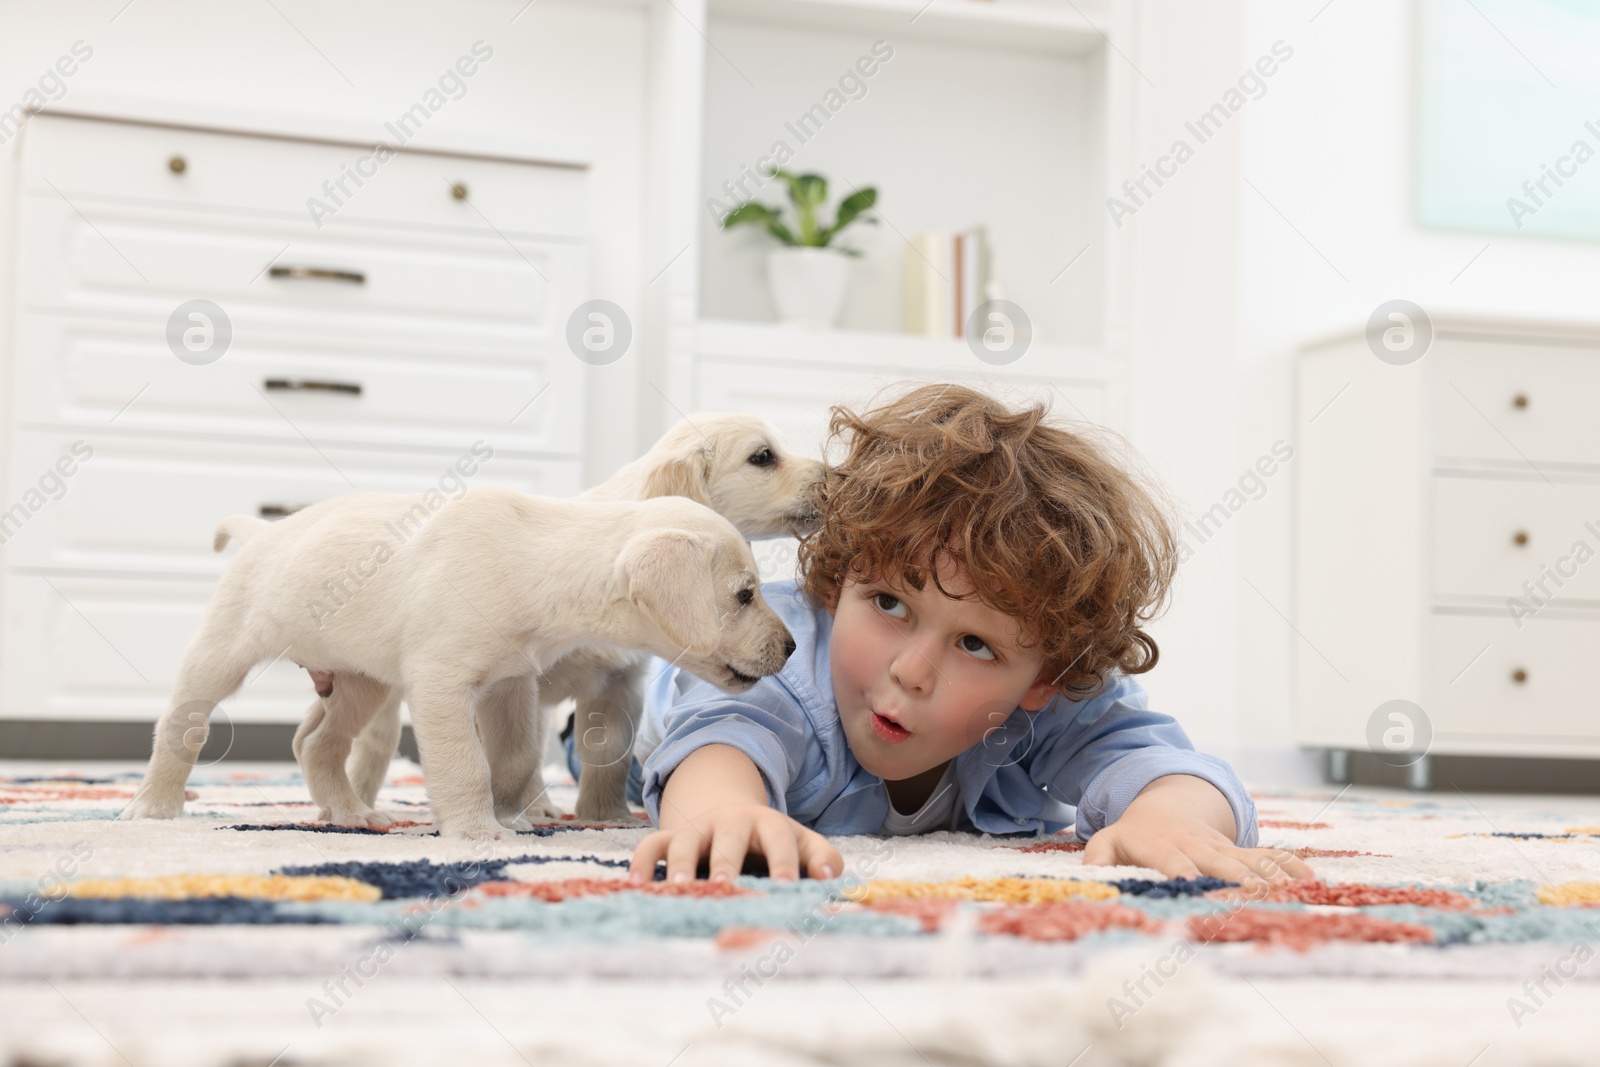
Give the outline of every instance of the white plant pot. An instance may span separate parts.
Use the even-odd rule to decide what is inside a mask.
[[[849,278],[850,258],[840,252],[812,247],[784,247],[770,252],[768,259],[768,278],[770,292],[782,324],[814,329],[828,329],[835,323],[841,310]]]

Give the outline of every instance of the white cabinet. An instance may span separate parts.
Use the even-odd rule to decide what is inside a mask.
[[[0,508],[4,563],[0,627],[0,717],[155,720],[226,557],[210,552],[214,524],[227,513],[275,515],[352,490],[418,491],[495,482],[542,494],[569,495],[581,490],[585,364],[566,348],[566,318],[586,294],[586,169],[579,165],[400,149],[326,214],[309,210],[372,146],[83,116],[38,115],[28,123],[20,156],[15,284],[6,384],[6,492]],[[282,662],[260,670],[224,709],[238,721],[297,721],[310,694],[302,671]],[[183,347],[183,331],[196,328],[196,344],[228,338],[220,356]],[[210,302],[198,320],[179,310],[197,299]]]
[[[1434,322],[1434,340],[1421,359],[1403,366],[1379,361],[1360,334],[1307,348],[1299,359],[1295,565],[1295,729],[1298,742],[1337,751],[1368,750],[1368,720],[1383,702],[1401,698],[1423,709],[1434,754],[1600,757],[1600,691],[1592,673],[1600,636],[1600,331],[1503,322]]]

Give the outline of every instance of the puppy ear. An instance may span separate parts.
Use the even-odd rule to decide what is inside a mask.
[[[665,496],[682,496],[699,503],[709,505],[709,457],[703,450],[697,449],[687,454],[674,458],[652,469],[645,477],[641,498],[651,498]]]
[[[642,610],[671,643],[694,654],[707,655],[720,644],[720,619],[711,572],[712,545],[686,530],[655,530],[633,536],[625,545],[617,563],[620,579],[625,583],[630,601]]]

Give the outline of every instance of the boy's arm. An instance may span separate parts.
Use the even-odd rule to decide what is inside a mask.
[[[710,877],[731,879],[739,874],[747,852],[765,854],[772,878],[797,878],[801,859],[812,877],[831,877],[843,872],[843,858],[821,837],[787,816],[789,797],[815,740],[806,713],[793,692],[774,678],[767,678],[736,698],[696,679],[666,713],[664,737],[644,761],[642,794],[647,813],[660,830],[644,839],[636,848],[629,875],[637,882],[653,877],[656,861],[667,860],[669,880],[694,879],[699,859],[710,853]]]
[[[1313,876],[1310,868],[1294,854],[1282,849],[1236,846],[1234,842],[1234,819],[1228,800],[1208,780],[1178,773],[1148,782],[1115,822],[1093,834],[1084,850],[1084,864],[1098,866],[1133,865],[1155,869],[1170,877],[1194,878],[1204,875],[1249,885]]]
[[[830,878],[843,869],[842,857],[823,837],[768,805],[768,790],[760,770],[743,751],[729,745],[712,743],[695,749],[677,764],[660,792],[660,830],[646,838],[637,846],[630,869],[630,879],[638,884],[653,874],[657,861],[665,859],[669,882],[692,881],[700,858],[710,851],[709,878],[714,881],[730,881],[739,874],[747,852],[766,856],[770,876],[776,880],[797,880],[802,864],[811,877]]]
[[[1195,751],[1181,727],[1171,717],[1149,710],[1142,686],[1120,674],[1108,683],[1107,689],[1082,706],[1060,701],[1055,711],[1041,712],[1034,722],[1051,715],[1069,715],[1073,718],[1040,724],[1041,737],[1027,761],[1030,776],[1053,796],[1077,807],[1077,835],[1089,842],[1084,862],[1099,865],[1133,864],[1157,869],[1170,876],[1191,877],[1201,873],[1236,880],[1279,875],[1302,877],[1312,873],[1296,856],[1277,850],[1255,848],[1258,836],[1254,802],[1227,762]]]

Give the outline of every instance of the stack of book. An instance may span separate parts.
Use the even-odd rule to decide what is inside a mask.
[[[971,313],[981,302],[992,298],[991,255],[984,227],[976,227],[959,232],[929,231],[915,235],[905,253],[905,329],[910,333],[935,337],[964,338]]]

